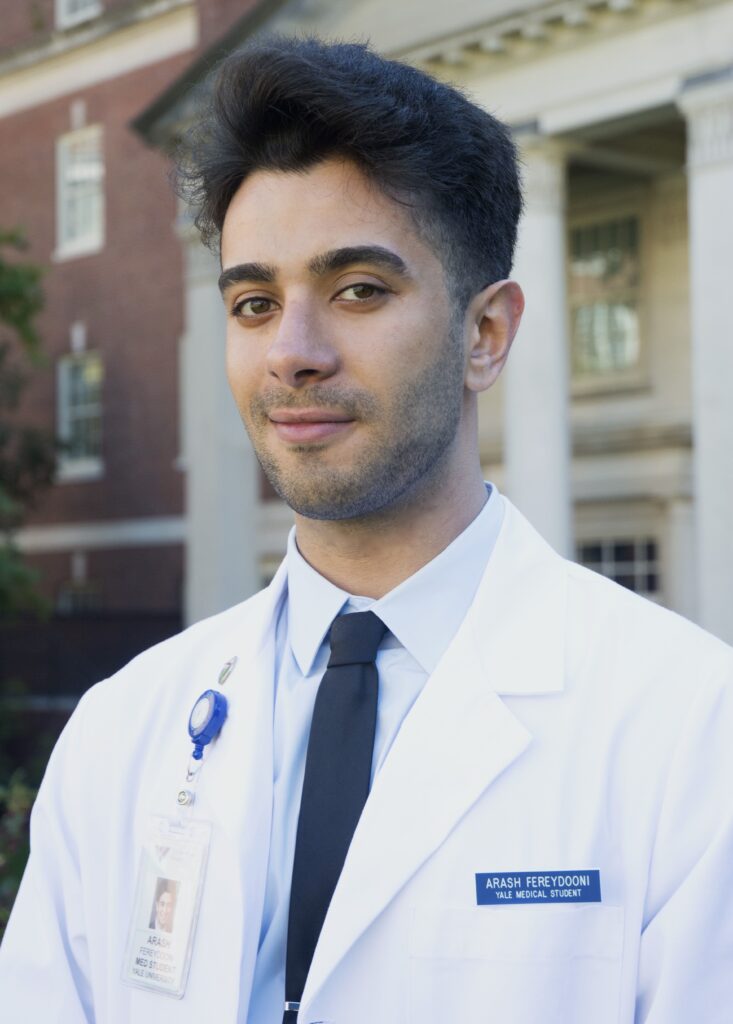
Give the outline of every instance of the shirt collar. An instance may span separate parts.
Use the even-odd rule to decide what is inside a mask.
[[[488,499],[479,514],[456,539],[427,564],[379,600],[368,605],[385,623],[390,631],[428,674],[432,673],[457,631],[474,597],[500,529],[503,518],[503,503],[497,489],[487,484]],[[288,633],[291,647],[302,675],[308,675],[333,620],[352,596],[327,580],[308,564],[298,550],[294,528],[289,535],[286,559],[288,575]]]
[[[302,674],[308,675],[320,647],[333,621],[349,598],[349,594],[329,581],[315,570],[303,557],[297,546],[294,526],[289,533],[286,554],[288,581],[288,633],[291,648]]]

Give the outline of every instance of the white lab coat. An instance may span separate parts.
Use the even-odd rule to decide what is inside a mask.
[[[475,601],[456,637],[406,719],[369,796],[320,937],[298,1021],[349,1024],[731,1024],[733,1013],[733,651],[689,623],[556,556],[508,502],[504,524]],[[33,816],[31,857],[0,959],[0,1002],[4,1024],[246,1022],[265,886],[272,797],[273,626],[285,582],[282,568],[268,590],[146,652],[84,697],[54,752]],[[121,973],[142,832],[149,813],[172,813],[190,753],[186,722],[193,702],[235,654],[239,664],[225,685],[230,717],[205,759],[195,813],[214,824],[212,843],[187,992],[182,1000],[124,986]],[[575,871],[600,870],[602,903],[476,906],[476,872]]]

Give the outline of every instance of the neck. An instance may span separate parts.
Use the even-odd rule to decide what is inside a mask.
[[[396,504],[362,519],[337,521],[313,520],[296,514],[296,535],[299,550],[308,563],[333,584],[353,595],[380,598],[416,572],[440,553],[472,522],[486,502],[486,493],[479,462],[477,457],[423,480]]]

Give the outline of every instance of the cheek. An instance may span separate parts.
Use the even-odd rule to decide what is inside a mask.
[[[233,331],[228,331],[227,335],[225,361],[226,372],[231,391],[237,401],[249,393],[257,373],[257,368],[254,364],[254,353],[247,350],[242,343],[242,339],[236,336]]]
[[[395,390],[438,360],[447,343],[447,335],[437,318],[431,319],[422,313],[411,311],[411,315],[386,323],[370,345],[367,358],[362,360],[365,373],[370,374],[372,379],[378,376],[382,385]]]

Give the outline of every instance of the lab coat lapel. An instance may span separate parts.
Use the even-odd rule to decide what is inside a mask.
[[[275,629],[278,605],[284,593],[285,572],[282,566],[269,588],[241,613],[231,610],[232,621],[209,641],[211,673],[205,684],[211,687],[224,663],[236,655],[237,665],[222,689],[228,700],[228,716],[219,738],[206,751],[195,798],[194,817],[212,823],[212,838],[186,996],[189,1016],[209,1017],[214,991],[219,1018],[236,1021],[249,999],[260,929],[251,923],[261,921],[268,858],[272,801],[272,722],[274,689]],[[135,992],[131,1002],[131,1019],[138,1021],[154,1020],[159,1024],[178,1019],[177,1002],[146,992]],[[177,767],[184,770],[190,751],[190,741],[178,752]],[[192,688],[188,709],[203,688],[199,677]],[[216,978],[237,979],[235,984],[218,985]],[[180,789],[181,770],[174,779]],[[171,777],[165,786],[170,797]]]
[[[218,665],[236,656],[237,664],[221,691],[228,697],[228,717],[220,737],[212,748],[210,757],[205,756],[196,808],[205,803],[218,827],[239,847],[249,851],[252,832],[256,833],[263,807],[271,805],[272,769],[272,724],[274,695],[275,631],[278,606],[283,596],[286,574],[283,564],[270,586],[255,599],[258,603],[245,620],[235,620],[219,644]]]
[[[543,694],[562,690],[564,671],[565,566],[507,501],[504,524],[473,605],[459,631],[404,722],[372,790],[359,823],[321,933],[303,995],[302,1006],[307,1020],[307,1007],[346,952],[425,861],[429,858],[482,794],[531,743],[531,735],[507,707],[498,694]]]
[[[226,918],[233,922],[241,942],[241,955],[237,961],[232,956],[231,971],[218,962],[216,972],[219,977],[239,977],[239,1006],[247,1006],[254,971],[265,890],[271,826],[273,780],[273,723],[276,622],[278,606],[284,595],[286,572],[283,563],[251,620],[237,637],[232,650],[239,660],[231,679],[228,728],[222,732],[220,754],[215,769],[205,778],[207,799],[212,809],[212,818],[225,834],[241,886],[241,902],[232,901],[232,878],[208,876],[207,883],[216,888],[220,913],[211,915],[212,928]],[[211,934],[211,949],[223,950],[222,937]],[[236,1005],[231,1015],[221,1014],[221,1019],[239,1019]]]

